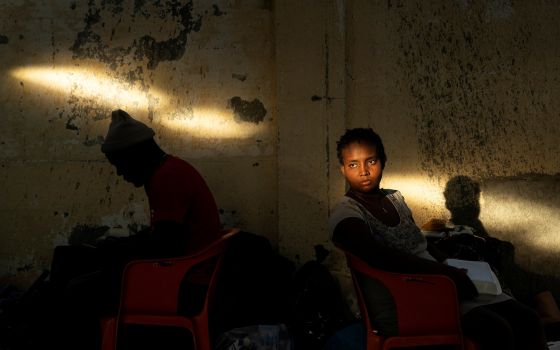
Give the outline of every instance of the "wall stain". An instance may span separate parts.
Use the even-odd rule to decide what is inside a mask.
[[[430,177],[440,174],[456,174],[468,170],[470,175],[489,177],[528,172],[538,172],[542,170],[539,162],[549,158],[544,150],[551,147],[541,138],[543,129],[558,130],[558,117],[546,107],[552,103],[550,94],[554,77],[546,74],[534,77],[526,76],[528,64],[527,58],[536,54],[533,50],[539,27],[533,27],[531,21],[514,21],[504,24],[505,17],[501,16],[489,22],[488,9],[484,2],[476,2],[463,5],[452,1],[451,6],[433,5],[423,2],[389,2],[389,9],[398,38],[396,63],[407,78],[401,82],[412,96],[416,107],[413,117],[415,121],[421,166]],[[510,9],[505,9],[509,16],[516,16]],[[499,9],[492,8],[493,13],[501,13]]]
[[[212,5],[213,9],[213,15],[216,16],[221,16],[227,14],[227,13],[220,10],[218,6],[219,5],[214,4]]]
[[[9,39],[8,37],[4,35],[0,35],[0,44],[7,44],[9,43]]]
[[[230,98],[228,105],[229,108],[233,109],[235,116],[236,121],[251,122],[257,124],[263,121],[267,111],[261,101],[255,99],[251,102],[244,100],[237,96]]]
[[[83,20],[84,26],[77,34],[73,44],[70,48],[74,59],[92,59],[105,63],[108,69],[106,73],[113,78],[126,86],[135,86],[144,92],[146,98],[149,102],[147,108],[149,121],[153,121],[155,106],[157,99],[150,94],[150,81],[145,79],[145,69],[154,70],[160,62],[178,60],[184,55],[190,33],[199,31],[202,24],[202,16],[192,13],[193,2],[188,0],[185,4],[179,1],[153,2],[136,0],[130,14],[125,13],[122,0],[110,0],[96,1],[90,0]],[[81,128],[95,122],[110,118],[110,109],[93,98],[83,98],[72,92],[65,108],[59,113],[59,117],[67,120],[66,129],[73,131],[79,136]],[[161,20],[162,24],[166,26],[176,24],[177,30],[173,37],[159,41],[148,35],[130,39],[130,45],[112,45],[113,36],[122,30],[122,22],[127,21],[133,24],[137,17]],[[87,137],[82,143],[86,146],[92,146],[101,142],[99,137]],[[108,27],[109,20],[115,23],[113,28]],[[108,30],[110,34],[110,39],[103,36]],[[76,2],[70,4],[72,9],[76,9]],[[122,18],[127,14],[129,18]]]
[[[242,74],[232,73],[232,78],[235,79],[242,81],[242,82],[246,80],[247,78],[247,74]]]
[[[111,1],[102,1],[101,7],[90,1],[88,11],[84,19],[84,29],[78,33],[74,43],[70,48],[74,58],[87,59],[96,59],[107,64],[114,70],[125,63],[125,56],[132,55],[135,61],[148,60],[147,67],[152,70],[156,68],[161,61],[172,61],[181,59],[186,50],[187,40],[191,32],[199,32],[203,20],[201,16],[194,16],[192,12],[193,2],[189,1],[183,5],[176,1],[171,1],[164,4],[157,2],[153,5],[159,8],[159,17],[167,22],[174,20],[183,27],[175,37],[160,42],[148,34],[134,40],[130,47],[112,47],[103,41],[101,35],[94,30],[95,25],[105,26],[100,11],[109,9],[113,16],[122,16],[123,8],[120,1],[115,0]],[[145,17],[149,17],[149,11],[143,11],[144,1],[135,1],[134,15],[139,14]]]
[[[70,117],[69,117],[66,123],[65,127],[69,130],[77,131],[77,134],[79,134],[79,128],[74,124],[74,120],[78,117],[76,116],[72,116]]]
[[[67,130],[75,131],[78,136],[83,125],[86,126],[90,123],[103,120],[110,118],[111,112],[109,108],[100,104],[95,98],[83,98],[78,96],[71,92],[66,104],[69,106],[69,110],[61,110],[58,114],[59,118],[65,118],[67,121],[65,126]],[[86,140],[83,142],[85,146],[92,145],[91,142],[95,142],[100,138],[98,137],[91,141],[86,135]]]
[[[104,137],[102,136],[97,136],[97,137],[93,139],[89,139],[89,135],[86,135],[86,138],[84,142],[83,143],[86,147],[90,147],[100,145],[102,145],[104,141]]]

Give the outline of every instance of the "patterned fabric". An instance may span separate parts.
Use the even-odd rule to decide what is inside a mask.
[[[408,253],[432,260],[434,260],[427,251],[427,243],[425,238],[415,223],[410,210],[406,204],[402,195],[399,191],[393,190],[383,190],[387,197],[391,202],[397,211],[401,221],[395,226],[387,226],[373,215],[361,204],[357,201],[349,197],[344,196],[334,209],[330,219],[331,235],[338,223],[344,219],[350,217],[356,217],[362,219],[368,224],[371,234],[385,245],[396,249],[402,252]]]

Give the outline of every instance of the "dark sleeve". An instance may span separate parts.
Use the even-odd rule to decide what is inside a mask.
[[[439,262],[442,262],[448,258],[449,258],[449,256],[438,248],[437,246],[429,241],[428,240],[427,248],[428,252]]]
[[[393,248],[388,247],[375,239],[369,232],[369,228],[365,222],[358,218],[346,218],[339,222],[336,226],[333,233],[333,242],[341,248],[354,254],[359,257],[373,267],[387,271],[403,273],[412,273],[441,274],[449,277],[455,282],[460,300],[471,299],[478,295],[476,288],[472,282],[465,273],[458,269],[441,263],[421,258],[411,254],[404,253]]]

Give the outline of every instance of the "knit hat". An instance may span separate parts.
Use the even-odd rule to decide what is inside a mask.
[[[101,148],[102,152],[106,153],[120,150],[152,138],[155,134],[153,130],[144,124],[134,119],[125,111],[119,109],[112,112],[112,119],[106,136]]]

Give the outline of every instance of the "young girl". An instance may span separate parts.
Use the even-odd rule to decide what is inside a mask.
[[[329,225],[333,242],[337,245],[361,258],[373,267],[392,272],[442,274],[451,278],[456,283],[462,316],[461,321],[464,334],[478,343],[481,349],[530,349],[535,350],[548,349],[542,326],[536,312],[504,294],[496,296],[478,295],[476,288],[463,271],[441,263],[446,258],[428,246],[426,239],[414,222],[411,212],[399,191],[382,189],[380,184],[386,161],[385,151],[381,139],[371,128],[349,129],[337,142],[337,150],[342,172],[350,188],[346,194],[337,204],[331,214]],[[397,335],[397,323],[394,303],[388,291],[379,282],[363,278],[360,282],[365,292],[366,305],[372,317],[372,321],[381,334],[388,336]]]

